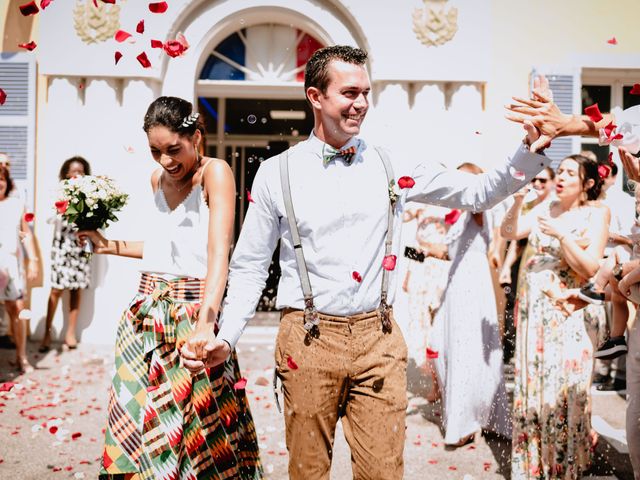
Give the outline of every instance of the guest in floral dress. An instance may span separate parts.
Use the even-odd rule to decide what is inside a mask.
[[[64,343],[68,348],[73,349],[77,347],[76,332],[77,324],[80,307],[82,290],[89,287],[91,276],[91,266],[90,257],[83,254],[81,248],[77,242],[74,229],[63,220],[56,217],[54,235],[51,253],[51,290],[48,301],[45,332],[39,351],[43,353],[49,351],[52,339],[51,330],[53,319],[60,298],[65,290],[69,290],[69,309],[68,326],[65,337]],[[82,157],[76,156],[66,160],[62,165],[59,174],[60,181],[78,176],[91,175],[89,163]]]
[[[580,478],[590,464],[594,436],[591,431],[589,390],[593,364],[594,332],[597,328],[599,316],[605,315],[601,306],[574,311],[556,301],[567,289],[576,288],[596,272],[606,244],[610,213],[607,209],[594,202],[600,194],[602,182],[595,162],[578,154],[563,159],[557,171],[556,200],[546,201],[532,209],[527,215],[519,217],[524,194],[514,194],[515,201],[502,227],[503,236],[513,240],[528,237],[533,253],[524,266],[524,278],[528,288],[523,290],[518,300],[519,318],[517,329],[515,359],[514,424],[512,458],[512,479],[560,478],[565,479]]]

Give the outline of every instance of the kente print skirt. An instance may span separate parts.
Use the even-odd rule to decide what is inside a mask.
[[[169,280],[143,273],[138,293],[122,316],[117,331],[115,359],[115,374],[109,391],[108,416],[100,479],[130,478],[156,480],[246,479],[250,480],[262,478],[257,438],[245,391],[233,387],[241,377],[235,350],[225,364],[193,374],[180,365],[179,349],[192,332],[204,290],[204,280],[182,277]]]

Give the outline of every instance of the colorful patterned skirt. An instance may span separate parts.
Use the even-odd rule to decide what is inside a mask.
[[[100,479],[120,479],[122,474],[136,474],[135,479],[171,480],[232,479],[258,479],[262,477],[256,433],[244,390],[234,390],[234,384],[241,378],[235,350],[225,364],[193,374],[180,365],[179,349],[191,334],[204,289],[203,280],[182,277],[169,280],[150,274],[142,274],[139,291],[122,317],[118,328],[116,342],[115,374],[109,392],[108,419]]]

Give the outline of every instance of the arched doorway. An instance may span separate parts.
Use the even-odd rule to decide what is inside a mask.
[[[240,29],[227,36],[210,51],[199,73],[196,89],[199,111],[204,117],[207,128],[207,155],[225,159],[231,166],[235,174],[238,197],[236,207],[235,238],[237,239],[249,203],[247,196],[260,163],[265,159],[278,154],[307,137],[313,126],[312,112],[305,99],[303,90],[304,68],[308,59],[323,44],[309,33],[287,24],[263,23]],[[279,277],[278,252],[276,248],[265,290],[259,304],[259,310],[271,310],[275,308],[275,296]]]

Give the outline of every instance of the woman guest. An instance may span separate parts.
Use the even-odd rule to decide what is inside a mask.
[[[109,396],[109,413],[100,478],[132,478],[221,479],[225,478],[256,479],[262,476],[255,431],[235,353],[219,367],[199,371],[192,376],[180,363],[179,347],[187,340],[205,343],[215,337],[219,309],[227,278],[228,258],[233,232],[235,189],[233,173],[225,161],[201,157],[197,151],[204,132],[189,102],[175,97],[160,97],[151,104],[144,119],[144,126],[153,158],[161,166],[151,176],[156,210],[144,214],[149,217],[146,240],[135,242],[107,240],[97,231],[79,232],[80,241],[90,238],[96,253],[142,258],[140,287],[119,323],[116,341],[116,370]]]
[[[457,219],[451,218],[448,223],[453,224],[446,236],[444,245],[440,247],[434,245],[429,248],[430,254],[442,258],[448,256],[451,260],[448,284],[439,310],[435,318],[430,340],[430,349],[436,366],[443,404],[443,415],[444,441],[447,446],[455,448],[473,441],[477,432],[484,428],[505,436],[510,436],[511,423],[502,369],[502,351],[495,299],[489,263],[487,255],[494,225],[493,215],[490,211],[481,213],[463,212]],[[459,170],[475,174],[481,174],[483,170],[473,163],[464,163]]]
[[[69,321],[64,343],[68,348],[73,349],[77,348],[76,331],[81,299],[82,290],[89,287],[91,276],[91,265],[90,258],[82,253],[82,249],[77,242],[74,228],[61,219],[56,217],[54,235],[51,253],[51,282],[52,286],[48,301],[45,332],[39,351],[44,353],[50,350],[51,340],[51,329],[54,315],[61,296],[65,290],[69,290],[70,295],[69,304]],[[91,175],[90,165],[84,158],[76,156],[67,160],[62,164],[59,174],[59,181],[63,181],[78,176]]]
[[[24,203],[18,195],[10,195],[14,189],[14,185],[7,167],[0,164],[0,216],[2,223],[0,230],[0,301],[4,302],[7,313],[10,319],[16,348],[16,361],[19,372],[28,373],[34,369],[28,362],[26,350],[26,327],[19,317],[19,313],[23,308],[23,299],[25,292],[25,283],[22,268],[22,260],[20,239],[22,238],[28,257],[27,278],[32,281],[39,275],[35,244],[35,240],[27,223],[25,207]]]
[[[520,213],[524,194],[514,194],[514,203],[502,227],[503,235],[512,240],[528,237],[533,253],[524,266],[524,280],[529,288],[519,291],[515,360],[514,422],[512,460],[512,477],[520,479],[538,478],[580,478],[589,465],[595,437],[591,430],[589,389],[593,365],[593,341],[590,330],[597,328],[598,316],[605,315],[601,307],[573,311],[556,308],[556,301],[566,290],[580,286],[597,271],[607,240],[610,211],[594,202],[600,193],[602,183],[596,162],[579,155],[573,155],[563,160],[556,173],[556,199],[541,203],[521,218]]]

